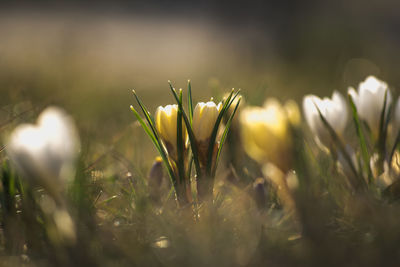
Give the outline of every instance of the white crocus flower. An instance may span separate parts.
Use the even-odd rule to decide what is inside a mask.
[[[387,94],[386,107],[388,107],[392,100],[392,97],[389,89],[387,83],[379,80],[373,76],[368,76],[365,81],[360,83],[358,88],[358,92],[355,91],[354,88],[349,88],[348,92],[351,96],[356,106],[358,114],[360,118],[366,121],[374,137],[377,138],[379,133],[379,129],[381,113],[384,105],[384,100],[386,91],[388,92]]]
[[[75,170],[75,162],[79,153],[80,145],[78,134],[73,120],[62,109],[55,107],[49,107],[42,112],[39,117],[36,125],[30,124],[23,124],[17,127],[11,134],[7,148],[7,153],[19,172],[30,181],[41,185],[47,189],[52,193],[58,192],[63,189],[67,182],[73,179]]]
[[[319,144],[326,147],[330,147],[331,143],[331,136],[328,130],[321,119],[319,114],[318,109],[325,118],[329,124],[335,131],[340,137],[343,133],[347,124],[348,116],[348,112],[345,99],[338,91],[334,91],[331,99],[326,97],[322,99],[314,95],[308,95],[304,97],[303,102],[303,109],[305,116],[307,122],[312,132],[316,135],[316,139]]]
[[[210,101],[205,103],[200,101],[195,107],[193,114],[193,125],[192,123],[193,132],[198,142],[206,142],[210,138],[217,119],[220,112],[222,108],[222,103],[216,104],[212,101]]]

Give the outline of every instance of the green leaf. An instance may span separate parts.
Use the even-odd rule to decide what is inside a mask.
[[[381,111],[380,119],[379,130],[380,136],[383,132],[383,128],[385,120],[385,116],[387,100],[387,95],[388,93],[387,88],[385,91],[383,107]]]
[[[153,133],[147,125],[143,120],[136,110],[135,110],[133,106],[131,104],[130,108],[134,114],[135,116],[138,120],[140,124],[145,131],[146,133],[151,139],[154,145],[158,147],[158,143]]]
[[[189,120],[192,125],[193,117],[193,104],[192,97],[191,82],[192,81],[188,80],[188,102],[189,116]]]
[[[183,139],[182,118],[182,106],[178,106],[177,121],[177,142],[178,162],[177,161],[179,176],[179,181],[181,184],[184,183],[185,178],[184,165],[184,144]],[[179,93],[179,99],[181,103],[182,101],[182,90],[180,90]]]
[[[151,129],[155,137],[159,140],[158,134],[156,129],[154,119],[150,114],[150,113],[143,103],[141,101],[137,95],[136,94],[135,90],[132,90],[133,93],[136,99],[136,100],[140,107]]]
[[[240,91],[239,89],[233,96],[234,90],[233,88],[230,94],[229,94],[227,98],[224,102],[224,104],[218,116],[216,121],[211,135],[207,152],[207,158],[206,171],[208,176],[211,176],[212,172],[212,164],[214,147],[216,140],[216,139],[218,132],[219,126],[226,111],[230,106],[239,93]]]
[[[354,189],[358,189],[360,185],[364,187],[365,186],[365,182],[362,176],[360,176],[356,169],[350,156],[345,148],[344,144],[342,142],[339,137],[323,115],[317,105],[315,105],[318,112],[321,120],[326,128],[330,134],[333,141],[339,149],[342,152],[345,159],[348,163],[352,172],[353,172],[354,176],[357,180],[355,180],[351,177],[348,177],[350,183]]]
[[[358,139],[360,144],[361,152],[364,164],[363,163],[364,168],[367,173],[368,177],[368,183],[370,184],[372,181],[372,175],[370,167],[370,157],[368,151],[367,145],[362,129],[360,121],[358,114],[357,109],[351,95],[349,93],[348,97],[352,111],[353,118],[355,125],[356,130]]]
[[[198,177],[202,177],[202,172],[200,167],[199,158],[199,153],[197,147],[197,142],[193,132],[191,126],[190,122],[183,108],[183,105],[178,96],[170,81],[168,81],[171,91],[176,100],[178,104],[178,106],[182,111],[182,116],[187,129],[190,143],[192,151],[193,158],[195,165],[196,169],[196,173]]]
[[[377,148],[380,155],[382,156],[385,154],[386,150],[385,143],[386,143],[387,133],[387,128],[389,123],[392,106],[391,103],[387,108],[387,103],[388,89],[386,89],[385,93],[383,106],[380,117],[379,131],[379,135],[377,144]],[[386,113],[388,115],[385,117]]]
[[[222,149],[223,146],[230,128],[232,121],[239,106],[241,99],[239,99],[234,109],[234,110],[228,120],[226,125],[222,136],[220,142],[219,147],[217,153],[214,169],[212,171],[212,177],[214,177],[216,172],[217,167]]]
[[[135,92],[134,93],[134,94],[138,103],[141,108],[150,127],[146,124],[138,113],[131,104],[130,108],[134,113],[134,114],[138,120],[142,127],[150,138],[153,143],[157,149],[161,157],[171,179],[172,184],[175,186],[177,181],[168,158],[167,152],[165,150],[164,146],[161,141],[155,128],[156,127],[151,127],[152,124],[154,126],[154,122],[146,108],[137,96]]]

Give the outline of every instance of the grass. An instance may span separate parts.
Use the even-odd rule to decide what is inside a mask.
[[[399,192],[394,185],[385,191],[389,197],[375,194],[371,191],[353,191],[346,183],[346,177],[338,171],[332,157],[317,149],[305,130],[297,130],[295,137],[294,164],[300,184],[298,190],[293,192],[295,212],[288,212],[278,197],[274,186],[267,182],[260,187],[253,184],[260,173],[259,166],[241,154],[235,126],[228,135],[225,151],[237,151],[237,154],[222,155],[222,162],[216,174],[213,202],[204,202],[194,206],[178,207],[169,183],[168,174],[164,171],[157,201],[149,196],[152,189],[148,181],[148,174],[154,159],[153,149],[137,124],[114,139],[112,145],[103,148],[103,153],[93,153],[93,144],[83,138],[83,147],[76,175],[65,196],[68,209],[76,226],[77,239],[73,243],[60,237],[54,222],[43,209],[43,201],[47,195],[45,190],[32,186],[19,176],[11,166],[5,153],[1,152],[2,169],[1,176],[1,216],[0,261],[3,265],[52,266],[56,265],[117,266],[258,266],[262,265],[279,266],[359,266],[396,265],[400,259],[399,243],[400,239],[400,207],[397,201]],[[34,117],[36,109],[26,111],[24,119]],[[14,124],[17,117],[13,118],[8,124]]]
[[[185,87],[186,74],[193,79],[193,104],[213,96],[217,99],[230,87],[244,87],[241,91],[247,103],[261,105],[265,98],[272,95],[285,99],[291,97],[300,100],[305,91],[326,92],[336,87],[343,89],[350,84],[339,76],[350,58],[334,56],[336,61],[325,62],[326,57],[307,59],[315,53],[306,53],[307,71],[276,58],[270,62],[270,57],[260,56],[257,67],[246,61],[248,46],[246,42],[239,48],[229,50],[213,48],[194,40],[195,53],[173,46],[177,39],[188,40],[199,33],[191,28],[184,27],[188,33],[171,39],[161,38],[150,49],[158,49],[158,43],[167,42],[178,51],[169,51],[160,65],[158,58],[164,50],[159,51],[147,62],[145,42],[140,45],[139,53],[131,47],[135,36],[142,40],[148,33],[136,33],[137,29],[119,22],[106,32],[114,38],[114,42],[123,44],[121,51],[110,50],[99,31],[93,40],[80,38],[87,33],[65,35],[72,40],[66,54],[56,50],[45,51],[53,42],[42,42],[46,33],[45,29],[35,38],[21,26],[9,31],[20,38],[10,40],[5,53],[5,61],[0,62],[0,163],[0,266],[282,266],[397,266],[400,261],[400,229],[399,182],[382,191],[373,185],[359,193],[348,187],[346,176],[338,170],[335,159],[318,148],[304,122],[294,134],[294,168],[299,179],[299,189],[292,194],[295,205],[295,212],[288,211],[271,182],[258,183],[263,169],[245,154],[239,138],[239,130],[233,118],[230,130],[227,134],[215,177],[213,201],[180,208],[175,201],[168,173],[164,170],[159,188],[154,189],[149,180],[149,174],[158,152],[128,107],[135,101],[130,90],[134,87],[150,111],[154,112],[157,106],[175,103],[164,80],[175,77],[177,86]],[[66,207],[75,224],[76,239],[73,243],[59,236],[54,220],[43,210],[48,194],[43,188],[32,186],[16,173],[3,149],[12,130],[20,123],[34,122],[42,109],[51,104],[62,106],[75,118],[80,131],[82,147],[75,177],[65,193]],[[346,142],[358,149],[359,163],[368,161],[374,148],[365,129],[356,112],[351,110],[356,124],[349,126],[346,132]],[[385,71],[381,72],[395,81],[393,53],[389,56],[376,59]],[[391,158],[395,153],[400,134],[391,136],[385,132],[387,149]],[[218,42],[224,49],[227,43],[237,43],[236,33],[226,42],[224,35],[218,32]],[[368,73],[354,73],[346,69],[346,79],[357,82]],[[372,58],[384,49],[378,45],[374,53],[363,55]],[[359,176],[368,174],[368,165],[364,163],[365,172],[358,168]],[[171,69],[171,64],[179,55],[178,65]],[[17,43],[24,44],[21,50],[13,49]],[[188,58],[201,63],[200,65],[188,62]],[[86,53],[87,48],[93,48],[94,54]],[[107,51],[105,59],[99,56],[103,51]],[[189,108],[188,118],[191,122],[191,112]],[[203,51],[213,51],[205,56]],[[314,48],[307,44],[307,51]],[[36,46],[30,46],[29,38]],[[328,66],[320,69],[314,66]],[[135,61],[137,54],[142,56]],[[216,75],[220,80],[210,77]]]

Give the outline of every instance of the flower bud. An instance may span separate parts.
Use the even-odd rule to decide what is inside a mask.
[[[294,210],[295,204],[292,194],[291,189],[296,190],[298,185],[297,176],[293,173],[289,173],[291,172],[286,173],[282,172],[283,171],[272,163],[266,163],[262,168],[262,172],[266,179],[270,181],[277,191],[278,196],[282,201],[287,210]],[[289,187],[288,182],[288,177],[291,186],[292,188]]]
[[[260,177],[255,180],[253,184],[253,197],[255,201],[258,208],[259,209],[261,210],[265,208],[266,204],[267,196],[266,183],[265,179]]]
[[[322,99],[314,95],[308,95],[304,97],[303,102],[303,109],[306,120],[313,134],[315,134],[317,143],[324,147],[330,147],[332,141],[331,136],[328,130],[321,119],[318,110],[319,110],[324,117],[328,123],[335,131],[340,137],[343,133],[347,124],[348,116],[348,112],[345,99],[338,91],[334,91],[331,99],[326,97]]]
[[[370,161],[370,167],[373,175],[375,179],[375,183],[379,188],[384,189],[391,185],[394,182],[398,180],[400,176],[400,154],[396,151],[393,155],[390,165],[386,159],[383,163],[383,168],[380,167],[379,162],[379,154],[375,153],[371,156]]]
[[[174,104],[175,105],[168,105],[164,107],[160,106],[157,109],[155,115],[155,121],[157,130],[167,149],[169,154],[176,160],[177,154],[177,123],[178,105]],[[182,135],[184,140],[186,140],[186,135],[187,135],[185,126],[182,121]]]
[[[192,128],[197,141],[202,142],[206,141],[210,138],[217,119],[220,112],[222,108],[222,102],[217,105],[212,101],[210,101],[205,103],[200,101],[195,107],[193,114],[193,123]]]
[[[162,159],[159,157],[157,157],[154,162],[150,170],[148,177],[148,186],[150,198],[151,199],[156,203],[160,203],[161,199],[161,188],[163,180],[163,172]]]
[[[348,92],[352,97],[357,109],[358,114],[360,118],[366,121],[374,137],[377,138],[379,133],[380,119],[382,111],[384,104],[384,99],[387,90],[386,109],[392,101],[392,97],[387,84],[384,82],[379,80],[373,76],[368,76],[365,81],[360,83],[358,89],[358,93],[353,88],[349,88]],[[388,110],[386,110],[387,115]]]

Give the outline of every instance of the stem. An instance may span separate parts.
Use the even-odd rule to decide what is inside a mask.
[[[208,200],[212,200],[213,194],[213,186],[214,180],[210,178],[212,177],[203,176],[201,177],[197,177],[197,190],[198,198],[199,202],[203,202]]]

